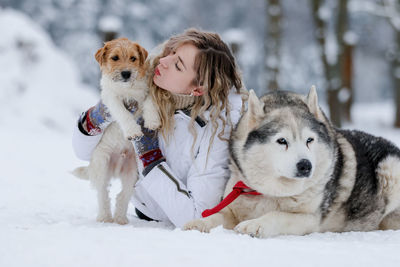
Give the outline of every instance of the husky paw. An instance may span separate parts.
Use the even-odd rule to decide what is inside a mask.
[[[114,222],[112,216],[107,214],[103,215],[98,215],[96,220],[99,222],[108,223],[110,223]]]
[[[213,227],[206,221],[201,219],[197,219],[189,222],[184,225],[183,230],[197,230],[201,232],[204,232],[209,233],[210,231]]]
[[[153,116],[150,118],[148,118],[144,120],[144,126],[149,129],[151,130],[155,130],[160,127],[161,123],[159,118],[157,117],[159,116]]]
[[[118,216],[114,216],[114,222],[115,222],[121,225],[125,225],[129,223],[129,221],[127,217],[123,215],[116,215]]]
[[[273,227],[268,227],[268,225],[266,225],[262,224],[259,220],[255,219],[251,220],[250,220],[242,222],[236,226],[234,230],[239,233],[244,234],[251,235],[249,236],[263,238],[279,235],[277,234],[280,234],[273,230]]]

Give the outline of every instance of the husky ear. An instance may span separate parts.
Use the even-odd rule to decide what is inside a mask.
[[[263,105],[260,101],[256,94],[255,94],[254,90],[251,89],[249,92],[248,105],[248,114],[249,118],[248,125],[250,128],[254,128],[256,126],[259,119],[263,114]]]
[[[324,121],[324,116],[320,109],[320,108],[318,104],[318,95],[317,97],[316,87],[313,85],[312,85],[309,92],[307,96],[306,102],[308,107],[310,111],[318,120],[323,121]]]

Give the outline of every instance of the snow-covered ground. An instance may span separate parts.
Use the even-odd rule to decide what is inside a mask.
[[[114,266],[337,266],[400,266],[400,231],[386,231],[312,234],[305,236],[284,236],[267,239],[257,239],[218,228],[207,234],[181,231],[166,224],[142,221],[135,217],[133,206],[129,210],[130,224],[123,226],[95,222],[97,205],[95,195],[88,182],[77,179],[68,173],[71,169],[86,163],[76,159],[71,148],[71,132],[76,119],[80,112],[97,101],[97,95],[80,83],[73,63],[63,53],[56,49],[45,33],[34,23],[21,14],[13,11],[0,9],[0,94],[0,267],[25,266],[107,267]],[[354,109],[355,124],[346,127],[354,127],[386,137],[400,146],[400,131],[392,129],[393,107],[389,102],[378,104],[356,105]],[[115,194],[120,186],[116,182],[111,193]]]

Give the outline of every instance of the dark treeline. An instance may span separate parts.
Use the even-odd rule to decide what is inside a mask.
[[[192,26],[218,32],[231,46],[237,57],[247,89],[253,88],[260,95],[269,90],[283,89],[306,93],[311,85],[316,84],[321,100],[326,100],[331,119],[338,127],[345,121],[351,121],[351,107],[354,102],[361,101],[373,102],[392,99],[396,106],[396,117],[394,125],[400,128],[400,24],[400,0],[250,0],[246,1],[238,0],[79,0],[0,0],[0,7],[5,8],[10,7],[26,13],[47,30],[55,43],[73,57],[80,69],[84,82],[97,86],[99,73],[93,55],[105,39],[120,36],[124,36],[140,42],[149,50],[173,34]]]

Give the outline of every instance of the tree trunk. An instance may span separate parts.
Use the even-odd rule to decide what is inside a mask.
[[[339,0],[337,21],[336,22],[336,39],[338,44],[338,48],[337,61],[333,68],[334,83],[332,88],[334,92],[331,93],[332,97],[337,97],[331,101],[338,103],[336,107],[334,107],[335,111],[335,114],[331,115],[332,122],[338,127],[341,127],[342,121],[343,112],[346,100],[342,102],[340,101],[339,94],[341,90],[346,90],[346,86],[344,85],[344,81],[343,76],[346,70],[345,69],[346,60],[345,56],[346,44],[344,37],[348,29],[348,11],[347,6],[348,0]]]
[[[383,6],[388,10],[393,10],[397,13],[397,17],[394,17],[386,13],[389,24],[393,27],[396,42],[395,45],[394,57],[391,62],[393,82],[393,92],[395,104],[395,116],[394,127],[400,128],[400,30],[398,26],[394,20],[396,19],[398,20],[400,16],[398,15],[400,11],[398,7],[400,6],[400,0],[395,1],[397,2],[382,1]]]
[[[336,22],[336,29],[335,34],[338,47],[338,52],[335,62],[328,62],[326,47],[326,36],[327,26],[325,21],[319,17],[319,11],[322,5],[323,1],[319,0],[312,0],[312,10],[314,21],[316,28],[316,36],[320,47],[321,59],[323,65],[326,84],[327,100],[330,112],[330,118],[333,124],[338,127],[341,127],[342,121],[342,117],[343,103],[340,102],[339,95],[341,89],[345,86],[344,83],[345,75],[350,89],[352,88],[351,83],[352,71],[351,50],[346,51],[348,52],[350,57],[346,59],[345,55],[346,45],[344,40],[344,36],[348,28],[348,15],[347,6],[348,0],[339,0],[338,10],[338,14]],[[351,101],[350,104],[349,111],[351,107]]]
[[[319,17],[319,10],[322,4],[322,0],[312,0],[312,11],[314,22],[316,29],[316,38],[319,44],[321,60],[323,65],[323,69],[326,83],[326,89],[327,101],[329,108],[330,114],[330,118],[332,122],[335,126],[340,127],[341,125],[340,103],[338,99],[339,88],[341,83],[338,83],[337,71],[336,66],[331,66],[328,61],[327,57],[326,46],[326,24],[324,20]]]
[[[353,96],[354,92],[353,87],[353,45],[345,44],[343,57],[344,57],[342,69],[342,82],[343,88],[345,88],[348,92],[348,98],[343,104],[343,114],[344,118],[347,122],[351,122],[351,110],[353,102]]]
[[[396,30],[396,41],[397,39],[396,55],[395,59],[393,63],[393,67],[394,75],[393,73],[394,81],[394,86],[395,106],[396,106],[395,121],[394,125],[396,128],[400,128],[400,32]]]
[[[339,0],[339,10],[337,22],[337,36],[339,47],[338,59],[338,63],[337,67],[340,78],[341,83],[339,88],[336,89],[340,91],[343,90],[343,94],[346,98],[343,99],[339,98],[341,101],[341,111],[343,118],[349,122],[351,121],[351,109],[353,98],[352,78],[353,70],[352,72],[353,64],[352,59],[353,49],[352,45],[347,42],[344,37],[347,32],[349,28],[349,16],[347,6],[349,0]]]
[[[281,31],[282,9],[281,0],[267,0],[267,4],[266,8],[267,14],[267,31],[265,43],[264,48],[265,49],[266,61],[265,63],[266,69],[267,91],[279,89],[279,84],[278,80],[280,60]]]

